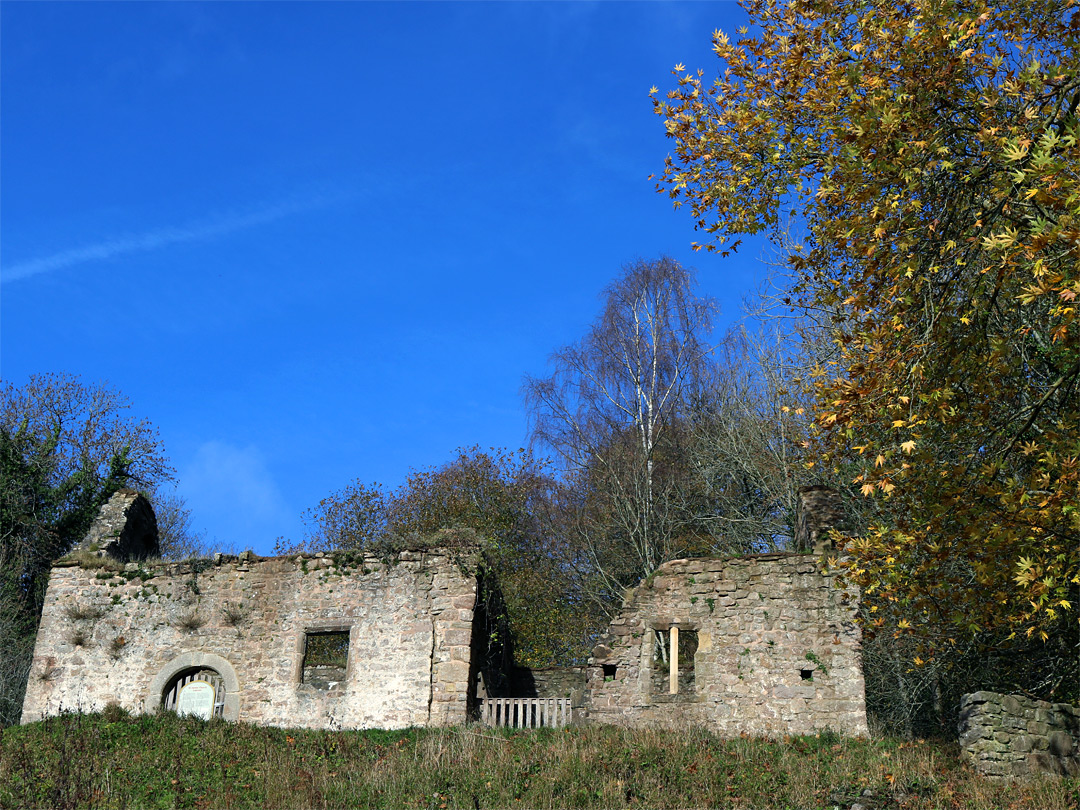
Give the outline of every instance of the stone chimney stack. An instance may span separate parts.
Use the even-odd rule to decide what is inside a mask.
[[[834,547],[829,535],[829,531],[840,526],[844,518],[842,501],[838,492],[826,486],[816,485],[800,488],[797,497],[794,537],[795,551],[823,556],[833,551]]]
[[[123,561],[142,559],[157,555],[159,551],[159,537],[156,517],[149,501],[145,496],[131,489],[124,488],[117,491],[101,509],[86,536],[78,546],[78,550]]]

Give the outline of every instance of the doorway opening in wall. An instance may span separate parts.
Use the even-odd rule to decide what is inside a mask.
[[[169,681],[162,694],[162,708],[180,714],[191,714],[206,719],[223,716],[225,700],[225,688],[224,679],[216,670],[208,668],[190,668],[180,672]]]
[[[698,632],[689,626],[674,625],[664,628],[656,628],[653,632],[653,644],[651,682],[653,695],[657,697],[692,696],[695,692],[695,658],[698,646]],[[671,667],[674,659],[675,666]]]
[[[302,683],[321,689],[330,689],[345,682],[349,655],[349,630],[337,631],[312,631],[305,634],[305,645],[302,672]]]

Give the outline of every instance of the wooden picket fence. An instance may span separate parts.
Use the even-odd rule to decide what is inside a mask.
[[[481,718],[484,725],[516,728],[563,727],[570,724],[572,716],[571,700],[567,698],[482,698],[481,703]]]

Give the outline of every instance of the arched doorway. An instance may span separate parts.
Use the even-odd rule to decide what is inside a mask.
[[[228,660],[217,654],[192,651],[178,655],[160,669],[150,683],[145,695],[145,712],[155,713],[164,709],[174,710],[184,688],[193,684],[210,684],[213,688],[212,700],[213,706],[212,716],[218,716],[231,721],[238,721],[240,712],[240,684],[235,670]],[[209,696],[206,686],[197,685],[187,697],[199,697],[193,703],[205,705]],[[202,696],[193,693],[202,692]]]
[[[213,717],[223,717],[225,704],[225,683],[220,673],[211,668],[192,667],[181,671],[170,680],[163,691],[161,709],[200,716],[206,719]]]

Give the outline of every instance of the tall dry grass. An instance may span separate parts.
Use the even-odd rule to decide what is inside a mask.
[[[1065,809],[1079,807],[1080,780],[1036,780],[1019,783],[990,782],[958,763],[956,747],[944,743],[852,740],[829,735],[782,740],[722,739],[696,728],[673,731],[601,728],[507,732],[478,727],[400,731],[326,732],[273,729],[171,716],[129,718],[114,712],[109,715],[68,715],[25,727],[4,730],[0,739],[0,807],[201,808],[265,807],[270,808],[551,808],[590,807],[849,808],[857,800],[867,808]]]

